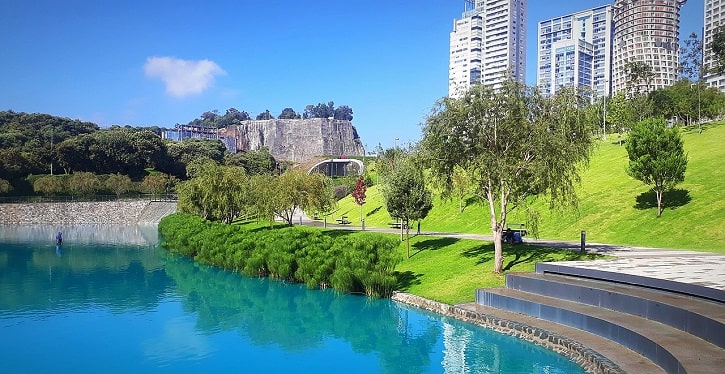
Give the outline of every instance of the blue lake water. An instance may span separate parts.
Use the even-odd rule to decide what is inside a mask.
[[[540,347],[472,325],[383,299],[338,294],[332,291],[307,290],[304,286],[242,276],[238,274],[196,264],[189,259],[171,255],[159,247],[156,226],[103,226],[95,225],[62,227],[65,242],[58,248],[53,241],[57,228],[42,226],[0,226],[0,358],[4,373],[129,373],[148,372],[191,373],[219,371],[276,373],[329,372],[364,373],[584,373],[579,367],[565,358]]]

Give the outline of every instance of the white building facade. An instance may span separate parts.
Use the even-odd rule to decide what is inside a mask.
[[[593,97],[601,97],[610,94],[612,37],[612,5],[607,5],[542,21],[538,25],[537,85],[544,93],[553,94],[563,87],[579,87],[593,91]]]
[[[646,93],[675,84],[679,77],[679,19],[681,7],[685,4],[686,0],[616,0],[613,9],[613,23],[614,37],[612,67],[612,84],[613,92],[632,90],[642,93]],[[653,76],[647,81],[635,82],[632,88],[626,73],[626,65],[631,62],[644,62],[652,68]]]
[[[479,83],[498,88],[502,82],[510,77],[525,84],[526,56],[526,16],[527,0],[464,0],[464,12],[460,20],[454,20],[453,31],[450,35],[449,76],[449,97],[461,97],[473,84]]]
[[[725,91],[725,75],[717,75],[707,72],[713,68],[715,63],[713,56],[709,47],[713,40],[714,33],[718,27],[725,24],[725,0],[705,0],[704,13],[703,48],[703,72],[705,72],[704,78],[709,86],[718,88],[721,91]]]

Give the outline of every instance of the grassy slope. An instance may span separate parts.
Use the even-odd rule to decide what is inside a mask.
[[[725,148],[720,143],[725,137],[725,124],[707,126],[701,135],[694,131],[682,132],[689,161],[685,181],[677,186],[678,192],[674,194],[675,206],[667,206],[661,217],[657,218],[653,194],[646,194],[650,188],[626,175],[627,156],[625,148],[617,144],[617,135],[611,136],[607,142],[600,143],[588,168],[582,174],[582,182],[578,193],[580,200],[578,211],[561,213],[549,211],[545,201],[536,201],[535,205],[542,214],[539,236],[543,238],[577,241],[581,230],[587,230],[587,240],[591,242],[683,249],[692,249],[725,253],[725,203],[722,190],[724,180],[723,161],[725,157]],[[422,229],[429,231],[480,233],[490,233],[487,208],[480,204],[467,206],[462,214],[458,212],[458,200],[442,201],[436,199],[434,208],[422,224]],[[367,203],[362,207],[367,226],[387,227],[387,223],[391,220],[385,209],[384,202],[378,188],[373,186],[368,191]],[[355,226],[359,224],[359,207],[348,197],[340,202],[333,216],[347,214]],[[508,222],[525,222],[521,212],[515,211]],[[643,203],[638,203],[640,195],[646,196]]]

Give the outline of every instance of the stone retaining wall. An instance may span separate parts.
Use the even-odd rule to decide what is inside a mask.
[[[571,339],[530,326],[518,322],[501,319],[493,316],[475,312],[451,305],[433,301],[407,293],[394,292],[391,299],[395,301],[414,306],[436,313],[487,328],[492,330],[537,344],[567,357],[582,367],[586,372],[591,373],[619,374],[623,372],[619,366],[600,354]]]
[[[165,202],[153,202],[146,200],[136,201],[83,202],[43,203],[0,204],[0,224],[94,224],[123,224],[156,223],[164,216],[174,212],[176,204]]]

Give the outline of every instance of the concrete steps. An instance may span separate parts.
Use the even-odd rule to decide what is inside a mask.
[[[618,344],[642,355],[669,373],[720,373],[725,365],[725,304],[711,299],[680,293],[657,290],[637,285],[638,282],[650,287],[651,279],[640,280],[630,276],[626,284],[620,283],[622,275],[585,272],[580,269],[569,271],[564,267],[558,266],[555,274],[549,274],[537,265],[537,274],[507,274],[506,288],[494,289],[479,289],[476,293],[476,304],[488,308],[492,308],[525,315],[541,321],[545,321],[588,332]]]

